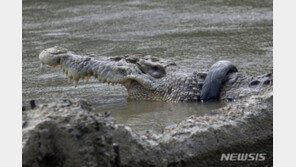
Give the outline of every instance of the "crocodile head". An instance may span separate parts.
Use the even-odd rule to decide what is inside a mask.
[[[77,85],[79,80],[85,78],[88,80],[89,77],[94,77],[101,82],[106,83],[121,84],[127,87],[129,86],[130,82],[134,81],[137,82],[148,89],[152,89],[154,85],[150,85],[154,82],[154,77],[157,78],[164,76],[163,69],[164,67],[156,63],[149,64],[149,57],[143,57],[143,59],[138,59],[133,56],[121,56],[110,58],[103,57],[97,58],[90,57],[77,55],[70,51],[64,48],[60,47],[53,47],[44,50],[40,53],[39,58],[41,61],[42,69],[44,65],[52,66],[56,69],[60,65],[62,69],[67,75],[70,81],[74,80]]]
[[[85,79],[87,83],[90,77],[96,78],[100,82],[104,83],[121,84],[127,89],[129,99],[154,100],[168,100],[175,101],[179,100],[183,101],[187,99],[189,100],[188,95],[188,91],[191,89],[195,91],[195,95],[191,94],[196,101],[198,97],[197,87],[198,87],[196,79],[183,74],[173,74],[176,68],[176,64],[171,61],[149,55],[127,55],[112,57],[96,57],[98,58],[77,55],[65,48],[55,46],[44,50],[40,53],[39,58],[41,62],[41,67],[43,71],[44,65],[53,66],[56,70],[59,65],[68,78],[68,82],[71,83],[73,79],[76,87],[80,79]],[[184,85],[185,81],[187,85],[185,90]]]

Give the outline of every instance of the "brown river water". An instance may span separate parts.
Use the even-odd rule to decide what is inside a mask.
[[[79,54],[102,56],[111,56],[140,53],[152,55],[173,60],[185,71],[192,71],[192,69],[207,69],[218,60],[230,60],[236,65],[240,72],[249,75],[257,75],[272,71],[273,59],[272,53],[273,41],[273,5],[272,0],[181,0],[67,0],[23,0],[22,48],[22,99],[23,105],[27,106],[29,100],[35,99],[37,104],[61,99],[78,98],[84,99],[91,103],[97,112],[111,112],[117,123],[124,124],[138,130],[154,129],[158,131],[171,124],[176,123],[193,114],[202,115],[211,110],[224,105],[220,103],[199,104],[195,103],[173,103],[136,101],[128,103],[125,99],[127,93],[123,86],[102,84],[93,79],[87,84],[81,81],[77,88],[68,85],[65,75],[59,70],[55,72],[49,68],[44,72],[40,72],[38,55],[43,49],[57,45],[65,47]]]

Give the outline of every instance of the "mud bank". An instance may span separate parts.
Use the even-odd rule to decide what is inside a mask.
[[[24,167],[31,166],[35,167],[50,166],[80,167],[99,166],[213,166],[235,166],[239,165],[250,166],[272,166],[273,114],[273,91],[270,89],[259,94],[247,97],[235,102],[230,103],[226,106],[217,110],[213,110],[208,114],[201,117],[195,116],[191,116],[174,126],[169,126],[164,129],[163,133],[157,133],[149,131],[138,133],[123,125],[118,125],[113,118],[94,112],[86,102],[77,100],[67,100],[39,105],[33,110],[23,111],[23,150],[22,154]],[[267,153],[265,161],[230,162],[228,161],[220,161],[221,153]]]

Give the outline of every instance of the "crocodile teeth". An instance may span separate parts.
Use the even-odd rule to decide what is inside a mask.
[[[41,62],[40,65],[41,72],[44,72],[44,63]]]
[[[80,79],[76,79],[75,82],[75,87],[77,87],[79,80]]]
[[[86,74],[85,79],[86,83],[90,82],[89,81],[89,76],[87,75]]]
[[[54,66],[54,71],[56,71],[58,67],[58,65]]]
[[[72,84],[72,77],[70,77],[72,76],[68,77],[68,83],[69,85]]]

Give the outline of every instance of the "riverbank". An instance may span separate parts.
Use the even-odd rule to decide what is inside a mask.
[[[235,166],[239,165],[252,166],[272,166],[273,114],[273,94],[272,87],[268,89],[256,95],[248,96],[237,101],[229,103],[225,106],[216,110],[212,110],[204,116],[190,116],[176,125],[167,127],[160,133],[150,131],[138,133],[126,126],[117,124],[112,117],[94,112],[91,108],[85,101],[73,100],[67,100],[38,105],[34,110],[23,111],[23,166],[134,166],[211,166],[215,165],[222,166]],[[266,153],[264,161],[231,162],[227,161],[220,161],[221,153]]]

